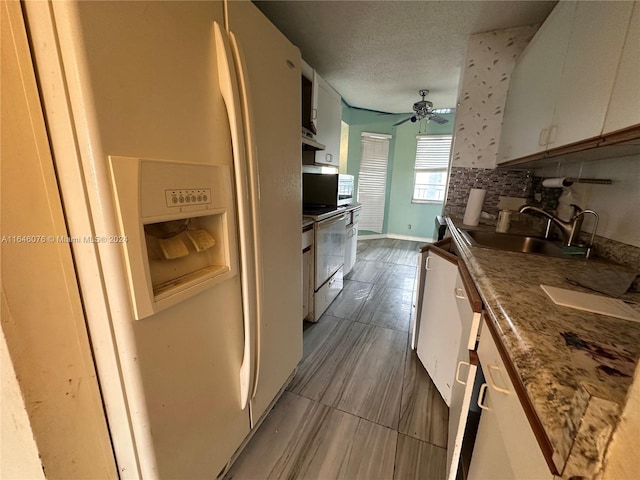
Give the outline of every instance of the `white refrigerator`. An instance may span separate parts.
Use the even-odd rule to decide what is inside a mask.
[[[300,52],[249,2],[198,1],[194,2],[33,2],[26,2],[24,8],[57,175],[98,376],[119,473],[122,478],[216,478],[284,388],[302,354],[302,306],[300,144]],[[155,237],[151,226],[173,227],[176,223],[185,227],[171,238]]]

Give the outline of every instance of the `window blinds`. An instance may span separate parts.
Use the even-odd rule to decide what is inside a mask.
[[[385,205],[387,172],[388,156],[391,135],[367,133],[363,132],[361,136],[361,160],[358,181],[358,201],[363,204],[359,221],[359,229],[382,233]]]
[[[418,135],[415,166],[414,187],[412,202],[416,203],[431,202],[443,202],[444,200],[448,167],[452,137],[451,135]]]
[[[415,167],[416,170],[423,169],[447,169],[448,167],[452,137],[451,135],[421,135],[417,137],[417,147]]]

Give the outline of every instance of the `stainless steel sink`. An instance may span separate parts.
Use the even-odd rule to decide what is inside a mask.
[[[525,253],[529,253],[560,257],[570,257],[571,255],[564,253],[561,245],[542,238],[522,235],[499,233],[491,231],[473,230],[458,229],[462,237],[470,246]]]

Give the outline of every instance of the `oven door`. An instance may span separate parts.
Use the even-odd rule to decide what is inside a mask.
[[[347,214],[341,214],[315,223],[316,232],[315,255],[316,274],[315,275],[315,290],[317,290],[344,264],[346,237],[346,232]]]

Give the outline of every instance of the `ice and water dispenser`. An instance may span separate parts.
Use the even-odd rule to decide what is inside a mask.
[[[229,167],[124,157],[109,157],[119,219],[120,235],[127,237],[127,241],[122,244],[135,318],[141,319],[179,302],[237,274],[237,246],[231,173]]]

